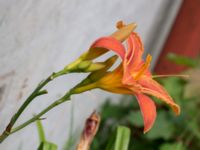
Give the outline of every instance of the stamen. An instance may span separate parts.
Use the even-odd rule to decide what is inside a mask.
[[[179,77],[187,79],[191,76],[187,75],[153,75],[152,78],[156,78],[169,77]]]
[[[152,57],[149,53],[146,58],[146,61],[141,68],[135,77],[135,80],[137,80],[143,75],[146,70],[146,68],[147,70],[149,66],[152,59]]]

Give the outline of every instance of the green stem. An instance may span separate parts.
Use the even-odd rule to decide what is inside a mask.
[[[79,59],[65,67],[64,69],[56,73],[54,73],[51,75],[45,80],[41,82],[38,86],[32,93],[25,101],[14,116],[12,117],[10,122],[0,137],[0,143],[4,141],[10,134],[14,133],[30,124],[39,119],[40,119],[41,116],[53,108],[62,103],[68,100],[72,94],[82,93],[83,92],[97,87],[92,84],[91,85],[87,85],[83,88],[78,88],[78,86],[79,84],[73,88],[61,98],[54,102],[38,114],[29,120],[25,122],[17,127],[13,129],[12,129],[15,123],[18,119],[27,106],[32,102],[32,100],[38,96],[42,95],[47,93],[47,91],[42,89],[45,85],[54,79],[60,76],[68,73],[73,72],[79,71],[77,67],[80,64],[81,60],[82,59]]]
[[[0,143],[4,141],[8,136],[22,129],[28,125],[34,122],[39,119],[40,119],[41,116],[53,108],[62,103],[70,99],[70,97],[72,94],[73,93],[69,91],[68,93],[67,93],[61,98],[51,104],[38,114],[36,115],[32,118],[22,124],[17,127],[13,129],[9,132],[3,132],[5,133],[1,135],[0,138]]]
[[[14,114],[6,128],[0,137],[0,143],[9,135],[12,129],[12,128],[22,113],[25,109],[32,101],[34,99],[38,96],[48,93],[47,92],[46,90],[41,90],[45,85],[54,79],[60,76],[68,73],[68,71],[64,69],[65,70],[62,70],[56,73],[52,73],[50,76],[40,83],[32,93],[25,101],[22,105],[18,110],[16,114]]]
[[[68,92],[66,95],[56,101],[51,104],[38,114],[36,115],[32,118],[22,124],[15,128],[11,130],[10,134],[17,132],[17,131],[22,129],[28,125],[34,122],[39,119],[40,119],[40,117],[53,108],[62,103],[70,99],[71,94],[72,96],[71,92]]]
[[[58,105],[61,105],[59,104],[66,102],[64,101],[70,100],[70,96],[72,95],[81,93],[92,89],[96,88],[95,84],[90,84],[86,85],[81,88],[79,88],[80,83],[82,83],[84,80],[83,81],[78,84],[69,91],[61,98],[57,100],[51,104],[43,110],[38,114],[36,115],[32,118],[20,125],[15,128],[10,130],[9,133],[6,129],[0,137],[0,143],[4,141],[8,136],[22,129],[28,125],[40,119],[40,117],[50,110]],[[41,93],[43,93],[46,91],[41,91]]]
[[[42,91],[40,91],[45,85],[57,77],[63,75],[64,73],[63,69],[62,71],[61,71],[57,73],[52,73],[52,75],[51,75],[45,80],[41,82],[38,86],[33,92],[25,101],[14,116],[13,117],[10,122],[7,128],[8,133],[12,128],[15,123],[25,109],[32,101],[32,100],[38,96],[48,93],[44,91],[46,90]]]

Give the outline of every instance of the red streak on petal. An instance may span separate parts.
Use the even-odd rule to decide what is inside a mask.
[[[140,38],[137,34],[138,33],[133,32],[129,37],[128,42],[128,48],[129,48],[127,52],[126,61],[127,65],[131,66],[132,69],[136,68],[141,62],[142,60],[142,55],[144,51],[143,45]]]

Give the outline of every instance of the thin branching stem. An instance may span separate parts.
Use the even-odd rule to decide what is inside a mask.
[[[6,128],[3,132],[1,136],[0,134],[0,143],[4,141],[4,139],[8,137],[11,133],[13,131],[12,129],[14,125],[23,112],[32,101],[37,97],[41,95],[47,94],[47,91],[46,90],[42,90],[43,87],[48,83],[54,79],[62,75],[69,73],[66,69],[64,70],[62,70],[56,73],[53,73],[47,78],[41,82],[39,84],[36,88],[31,94],[24,102],[18,110],[13,116],[8,124]],[[14,131],[16,132],[15,129]]]

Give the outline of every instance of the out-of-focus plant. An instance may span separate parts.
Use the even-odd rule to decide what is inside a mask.
[[[91,143],[92,143],[95,136],[98,130],[100,122],[100,115],[95,112],[93,112],[90,117],[86,120],[85,126],[81,135],[80,140],[78,144],[76,149],[79,150],[92,150],[90,147]],[[110,138],[107,142],[107,144],[105,150],[128,150],[128,147],[130,139],[130,129],[124,126],[117,126],[117,127],[116,131],[111,134]]]
[[[113,133],[112,134],[109,140],[108,139],[108,144],[106,146],[105,150],[128,150],[130,139],[130,129],[125,126],[117,126],[117,128],[115,132]]]
[[[200,125],[200,114],[199,110],[200,106],[200,98],[199,94],[200,88],[200,84],[199,80],[200,74],[200,56],[196,59],[192,59],[182,56],[178,56],[174,54],[170,54],[168,57],[175,62],[178,62],[178,64],[185,65],[191,68],[185,71],[185,73],[190,75],[190,78],[175,78],[177,77],[159,79],[159,81],[167,90],[170,94],[180,105],[183,111],[179,117],[175,117],[170,113],[168,108],[164,105],[155,99],[158,103],[157,104],[157,118],[154,126],[146,135],[142,134],[143,122],[139,107],[136,101],[132,101],[132,97],[128,96],[123,96],[119,103],[111,103],[109,99],[101,108],[101,115],[102,119],[99,131],[92,145],[92,150],[98,150],[105,149],[107,145],[110,138],[110,133],[114,132],[118,125],[123,125],[129,127],[131,131],[131,138],[132,140],[129,145],[129,150],[187,150],[185,149],[195,150],[200,149]]]

